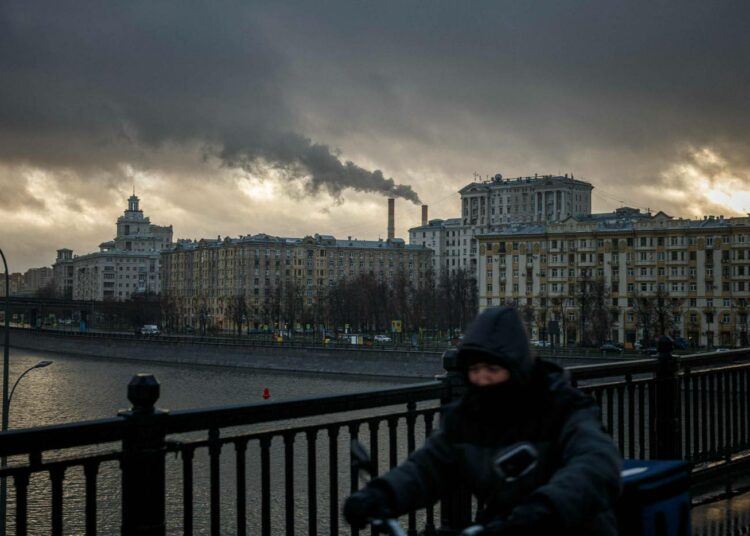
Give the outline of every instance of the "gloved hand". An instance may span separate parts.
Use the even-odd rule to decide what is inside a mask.
[[[368,519],[375,518],[389,517],[389,497],[387,493],[383,488],[378,486],[369,485],[364,488],[354,493],[345,501],[343,511],[344,517],[351,526],[360,529],[364,528],[367,524]]]

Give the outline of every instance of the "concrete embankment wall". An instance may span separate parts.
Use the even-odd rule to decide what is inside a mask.
[[[443,373],[441,354],[424,352],[395,352],[365,349],[357,350],[346,348],[306,348],[277,346],[269,347],[255,347],[247,345],[232,345],[198,341],[178,342],[155,338],[151,339],[92,337],[66,333],[11,329],[10,340],[13,348],[96,357],[104,359],[117,359],[178,364],[253,368],[267,370],[290,371],[424,378],[430,378]]]

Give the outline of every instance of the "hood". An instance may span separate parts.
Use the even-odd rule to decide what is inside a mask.
[[[528,337],[522,321],[516,310],[511,307],[495,307],[486,309],[479,314],[465,332],[463,340],[458,349],[457,362],[458,368],[466,371],[471,362],[483,361],[501,365],[509,370],[512,376],[522,385],[529,384],[534,363],[534,359],[529,346]]]

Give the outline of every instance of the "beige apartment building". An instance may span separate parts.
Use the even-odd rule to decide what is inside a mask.
[[[134,193],[128,200],[128,207],[116,221],[116,235],[113,239],[99,244],[99,251],[83,255],[74,255],[73,250],[66,248],[57,250],[57,256],[53,268],[55,287],[59,296],[79,300],[105,300],[122,301],[130,299],[133,294],[158,294],[161,288],[159,264],[161,250],[171,245],[173,232],[172,226],[160,226],[151,223],[150,218],[145,216],[139,205],[139,199]]]
[[[296,308],[296,322],[303,317],[313,325],[328,288],[341,280],[365,276],[391,284],[400,276],[415,286],[421,286],[430,269],[432,251],[421,246],[406,245],[402,239],[372,241],[352,239],[340,240],[330,236],[313,235],[302,238],[287,238],[259,234],[212,240],[180,240],[171,248],[162,252],[161,261],[162,299],[172,301],[178,329],[188,326],[197,328],[201,322],[220,329],[232,329],[231,309],[237,297],[243,297],[247,307],[247,324],[252,327],[283,325],[289,323],[289,308]]]
[[[654,215],[623,207],[611,213],[572,217],[558,223],[519,225],[479,236],[478,288],[480,308],[509,303],[516,304],[526,318],[532,337],[555,340],[559,344],[610,340],[628,343],[665,334],[684,338],[696,346],[745,346],[748,342],[748,300],[750,296],[750,217],[729,218],[708,216],[700,220],[676,219],[661,212]]]
[[[485,181],[473,182],[458,190],[461,197],[461,218],[427,220],[425,205],[421,226],[408,229],[410,244],[426,246],[434,251],[433,268],[437,278],[442,274],[455,274],[459,269],[475,275],[477,268],[477,236],[485,233],[496,232],[509,225],[558,222],[571,217],[591,215],[591,194],[593,187],[590,183],[574,179],[573,176],[538,175],[505,179],[500,173]]]

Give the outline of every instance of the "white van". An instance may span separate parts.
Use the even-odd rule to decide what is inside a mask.
[[[141,327],[140,333],[143,335],[159,335],[160,331],[157,325],[145,325]]]

